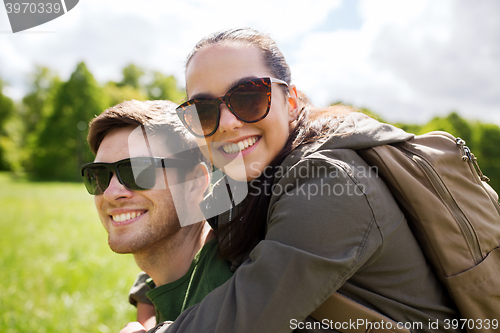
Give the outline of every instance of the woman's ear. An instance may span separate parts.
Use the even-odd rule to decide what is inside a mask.
[[[288,95],[288,109],[289,123],[291,123],[296,120],[299,110],[299,103],[297,90],[295,85],[290,85]]]

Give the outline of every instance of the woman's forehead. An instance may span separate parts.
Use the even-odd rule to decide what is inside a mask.
[[[206,47],[197,52],[191,59],[186,68],[186,84],[187,92],[189,97],[200,94],[215,94],[214,98],[224,94],[235,84],[243,78],[270,76],[269,70],[265,66],[263,58],[263,53],[259,48],[236,44],[225,44],[221,45],[215,45]]]

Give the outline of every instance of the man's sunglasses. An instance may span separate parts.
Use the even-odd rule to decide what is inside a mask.
[[[114,173],[116,174],[118,181],[126,188],[130,190],[145,190],[152,189],[156,183],[156,168],[185,168],[195,166],[194,162],[185,160],[153,157],[137,157],[124,159],[113,163],[90,163],[86,164],[81,167],[81,172],[87,191],[92,195],[99,195],[104,193],[108,186]]]
[[[182,104],[176,108],[176,112],[183,123],[190,132],[197,137],[203,138],[212,136],[217,130],[219,126],[220,116],[220,105],[225,104],[232,113],[240,120],[246,123],[253,123],[262,120],[268,115],[271,103],[271,87],[272,83],[282,84],[288,86],[287,82],[274,78],[267,77],[249,80],[239,84],[230,89],[224,96],[215,99],[207,98],[198,98],[192,99]]]

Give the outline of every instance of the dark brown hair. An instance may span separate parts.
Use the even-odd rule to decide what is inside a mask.
[[[297,120],[292,124],[294,128],[282,150],[269,165],[274,172],[263,172],[259,178],[253,180],[249,188],[249,196],[241,212],[235,216],[229,223],[219,226],[218,233],[220,240],[231,237],[231,241],[220,241],[220,256],[230,259],[249,252],[257,242],[265,237],[267,221],[267,214],[270,198],[270,191],[266,190],[273,184],[275,176],[275,170],[294,149],[301,145],[309,143],[323,137],[332,135],[345,114],[349,113],[350,109],[341,105],[325,108],[314,108],[304,94],[299,93],[299,102],[300,110]],[[203,48],[224,43],[238,43],[259,48],[263,54],[263,60],[265,65],[275,77],[291,84],[291,71],[283,55],[274,41],[267,35],[250,28],[244,28],[221,31],[210,35],[199,41],[188,56],[186,67],[194,55]]]
[[[267,35],[250,28],[240,28],[238,29],[234,29],[226,30],[214,33],[200,40],[195,46],[187,58],[186,68],[193,56],[200,50],[209,46],[227,43],[237,43],[250,46],[254,46],[262,50],[264,63],[273,75],[276,78],[291,84],[291,71],[283,55],[272,38]]]
[[[136,127],[140,126],[153,135],[161,135],[166,147],[171,151],[182,153],[183,158],[198,162],[209,163],[197,146],[195,137],[187,131],[178,118],[175,112],[176,103],[168,101],[142,101],[132,100],[121,103],[106,110],[90,122],[87,140],[92,152],[96,154],[100,145],[107,134],[116,129],[128,127]]]

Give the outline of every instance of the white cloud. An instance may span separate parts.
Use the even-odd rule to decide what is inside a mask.
[[[402,81],[407,83],[415,94],[412,104],[420,107],[420,114],[428,118],[436,107],[442,113],[448,112],[452,109],[459,110],[466,116],[479,117],[485,120],[491,119],[485,112],[500,111],[500,83],[497,78],[500,73],[500,24],[498,20],[500,13],[500,3],[493,1],[485,1],[480,4],[456,0],[443,7],[444,2],[433,2],[428,4],[424,11],[404,26],[381,29],[373,50],[373,58],[375,62],[398,77]]]
[[[500,123],[500,44],[500,3],[493,1],[483,1],[480,5],[463,0],[431,1],[365,0],[360,2],[360,13],[364,21],[361,29],[348,31],[339,30],[329,33],[310,33],[304,38],[295,55],[296,59],[293,68],[297,85],[307,92],[317,104],[323,105],[338,100],[370,108],[390,121],[427,122],[435,113],[446,114],[451,110],[457,110],[464,116]]]
[[[313,98],[315,103],[323,106],[336,101],[341,101],[359,106],[372,107],[374,102],[387,95],[398,96],[402,104],[412,98],[412,92],[406,83],[402,81],[390,71],[386,70],[372,60],[371,55],[375,46],[378,32],[385,26],[392,23],[401,26],[401,17],[409,17],[409,14],[414,14],[415,10],[398,10],[398,6],[389,6],[388,1],[384,1],[385,5],[379,6],[371,13],[365,8],[372,3],[366,0],[361,7],[362,16],[365,20],[360,30],[339,30],[328,33],[310,33],[297,49],[296,62],[293,68],[297,85]]]

